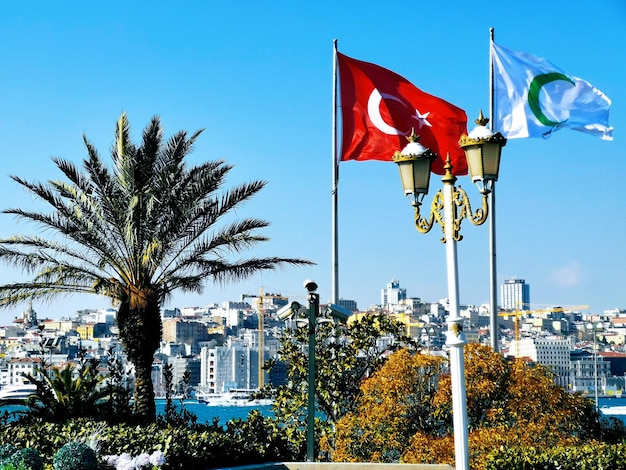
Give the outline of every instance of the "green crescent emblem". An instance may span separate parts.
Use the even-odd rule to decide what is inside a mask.
[[[566,121],[557,122],[551,120],[544,115],[541,109],[539,101],[539,95],[542,87],[551,82],[559,80],[566,81],[575,86],[575,82],[565,75],[557,72],[549,73],[537,75],[532,81],[529,88],[528,97],[528,103],[531,110],[540,122],[546,126],[554,127]]]

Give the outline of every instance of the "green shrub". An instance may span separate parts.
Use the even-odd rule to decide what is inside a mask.
[[[587,444],[574,447],[565,447],[559,446],[547,449],[540,449],[529,447],[520,447],[502,448],[491,453],[487,458],[484,470],[572,470],[595,469],[626,470],[626,444],[610,445],[599,443]]]
[[[4,460],[4,463],[11,464],[16,467],[22,466],[29,470],[43,470],[44,466],[43,461],[36,449],[30,448],[24,448],[18,450]]]
[[[25,467],[23,463],[17,466],[14,465],[10,463],[6,463],[4,464],[0,464],[0,470],[30,470],[26,467]]]
[[[98,460],[95,451],[85,444],[77,441],[73,441],[66,444],[54,455],[53,466],[55,470],[97,470],[98,466]]]
[[[255,415],[251,421],[235,421],[225,429],[217,423],[188,426],[176,426],[153,423],[147,426],[113,425],[103,426],[103,422],[84,419],[72,420],[62,424],[48,423],[42,420],[35,420],[27,422],[12,422],[5,426],[0,426],[0,444],[10,443],[18,448],[31,447],[36,448],[44,459],[46,469],[53,469],[53,457],[66,443],[74,441],[89,442],[96,433],[99,447],[98,455],[120,455],[124,453],[135,455],[160,451],[164,453],[167,461],[164,467],[169,470],[184,469],[229,467],[234,464],[243,465],[282,460],[291,460],[295,457],[290,453],[286,435],[262,417]]]
[[[4,461],[6,459],[16,452],[17,452],[18,448],[14,445],[9,443],[7,443],[0,446],[0,462]]]

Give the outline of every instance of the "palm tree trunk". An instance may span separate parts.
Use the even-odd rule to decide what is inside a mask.
[[[160,308],[158,302],[145,303],[143,307],[133,307],[130,302],[122,302],[118,311],[118,324],[120,331],[120,339],[130,361],[134,365],[135,373],[134,404],[133,408],[137,419],[143,422],[153,422],[156,418],[156,409],[154,399],[154,388],[151,374],[154,352],[159,348],[161,337],[161,327]]]
[[[133,409],[136,416],[140,421],[147,422],[155,421],[156,416],[156,409],[154,395],[154,390],[152,378],[152,357],[147,360],[143,356],[141,359],[133,361],[135,372],[134,403]]]

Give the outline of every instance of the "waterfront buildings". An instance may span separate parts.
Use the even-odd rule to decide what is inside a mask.
[[[275,386],[286,381],[285,368],[279,361],[270,374],[258,367],[267,359],[276,360],[284,325],[274,314],[288,299],[278,294],[268,294],[268,301],[228,301],[220,304],[212,303],[204,307],[185,307],[162,311],[163,333],[161,347],[154,356],[153,379],[157,393],[163,394],[163,370],[166,364],[171,365],[174,385],[179,392],[186,379],[192,387],[216,393],[232,389],[253,389],[259,386],[259,372],[265,374],[262,382]],[[528,310],[520,320],[516,338],[512,322],[501,321],[501,343],[503,354],[522,360],[544,365],[554,372],[556,383],[571,390],[594,394],[597,385],[601,394],[624,389],[626,321],[626,311],[619,309],[594,315],[561,310],[540,314]],[[110,357],[126,360],[118,338],[114,310],[81,310],[71,319],[52,320],[43,318],[29,304],[24,312],[10,324],[0,328],[0,384],[23,383],[22,372],[31,373],[41,361],[58,367],[75,360],[79,350],[85,350],[88,357],[99,358],[105,370]],[[394,279],[381,290],[381,304],[352,315],[352,320],[374,312],[392,316],[405,325],[405,333],[415,339],[428,353],[446,355],[446,324],[448,300],[428,301],[409,296],[398,280]],[[466,341],[489,344],[489,319],[487,306],[461,306]],[[514,310],[521,306],[528,308],[529,286],[522,279],[509,279],[503,284],[503,300]],[[356,311],[356,302],[341,299],[342,307]],[[264,330],[259,332],[259,314],[264,315]],[[588,331],[592,322],[603,326],[597,331]]]

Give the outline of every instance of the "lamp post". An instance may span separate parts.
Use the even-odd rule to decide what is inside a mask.
[[[293,302],[280,309],[277,313],[279,320],[286,320],[295,316],[307,314],[308,342],[307,398],[307,462],[315,462],[315,440],[314,423],[316,406],[315,405],[315,340],[316,328],[320,306],[319,295],[316,291],[318,287],[317,282],[307,279],[304,283],[307,293],[308,307],[306,308],[297,302]],[[333,320],[323,319],[319,319],[320,322],[329,321],[333,321],[341,323],[346,323],[352,312],[335,304],[330,303],[325,313],[331,316]]]
[[[307,290],[308,308],[308,330],[309,334],[308,345],[308,393],[307,426],[307,461],[311,462],[315,461],[314,441],[315,443],[314,432],[315,404],[315,340],[316,316],[319,309],[319,295],[316,291],[318,286],[314,281],[309,280],[304,283]]]
[[[598,378],[597,355],[598,351],[597,350],[596,336],[596,332],[602,330],[601,325],[599,322],[600,327],[597,329],[593,322],[589,324],[588,323],[587,328],[591,330],[593,337],[593,346],[594,368],[594,385],[595,405],[597,410],[599,410],[598,387]]]
[[[420,208],[423,198],[428,192],[432,161],[436,158],[436,154],[419,144],[419,138],[413,132],[406,147],[394,154],[393,159],[398,165],[405,195],[409,196],[415,211],[415,228],[422,233],[428,233],[436,222],[441,226],[444,236],[441,240],[446,245],[447,278],[449,305],[448,328],[446,344],[450,347],[450,366],[453,408],[453,423],[455,450],[455,469],[460,470],[469,470],[468,431],[464,361],[464,347],[466,341],[463,329],[463,319],[460,315],[458,269],[456,242],[462,239],[460,232],[462,220],[467,217],[474,225],[481,225],[487,220],[488,214],[487,196],[490,191],[491,182],[497,180],[501,150],[507,141],[500,133],[494,134],[484,125],[489,121],[481,114],[475,122],[479,126],[468,135],[462,136],[459,144],[465,150],[471,179],[477,185],[482,195],[482,203],[480,208],[473,212],[466,192],[460,187],[455,187],[456,177],[452,173],[452,166],[448,157],[444,168],[446,172],[442,179],[444,187],[435,194],[431,206],[430,214],[426,218],[421,215]]]

